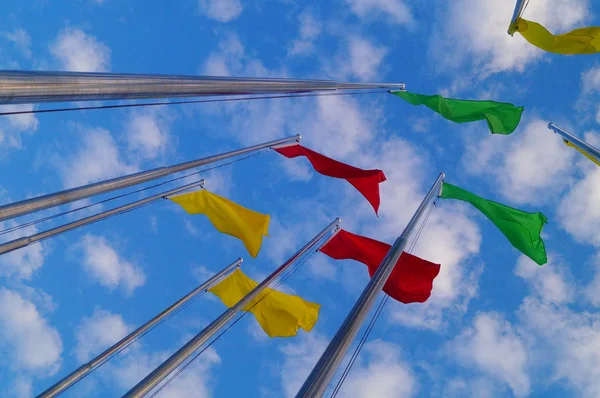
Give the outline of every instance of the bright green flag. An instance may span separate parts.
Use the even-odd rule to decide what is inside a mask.
[[[517,107],[513,104],[493,101],[461,100],[445,98],[439,95],[433,95],[429,96],[402,91],[391,91],[391,93],[405,100],[413,105],[425,105],[447,119],[458,123],[462,123],[481,120],[486,120],[491,133],[502,134],[508,135],[514,131],[520,122],[523,107]]]
[[[542,265],[547,262],[547,258],[544,243],[540,235],[544,224],[547,223],[547,217],[540,212],[534,213],[530,213],[515,209],[499,203],[482,198],[472,193],[453,185],[443,182],[441,197],[462,200],[470,203],[484,214],[506,236],[513,246],[536,262],[537,264]]]

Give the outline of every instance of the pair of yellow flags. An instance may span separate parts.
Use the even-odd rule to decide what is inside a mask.
[[[252,257],[256,257],[262,244],[263,236],[268,236],[269,215],[258,213],[220,196],[203,190],[193,192],[168,198],[183,207],[188,214],[205,214],[218,231],[236,237],[241,240]],[[262,328],[269,337],[286,337],[295,336],[299,328],[309,331],[313,328],[318,318],[320,305],[305,300],[300,297],[284,293],[268,288],[262,291],[251,303],[244,307],[243,311],[251,312],[255,317]],[[238,269],[208,291],[218,296],[227,307],[232,307],[257,286],[258,284]]]

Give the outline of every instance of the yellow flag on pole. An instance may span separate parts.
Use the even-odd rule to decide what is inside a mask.
[[[548,52],[560,54],[592,54],[600,52],[600,27],[595,26],[577,29],[564,34],[555,35],[550,32],[544,27],[538,23],[519,18],[511,29],[517,31],[531,44]]]
[[[247,305],[242,310],[250,312],[254,315],[261,327],[269,337],[291,337],[296,335],[299,328],[309,332],[317,322],[320,308],[319,304],[307,301],[298,296],[280,292],[270,288],[266,288]],[[207,290],[218,297],[230,309],[259,284],[244,274],[241,270],[237,269],[219,283]]]
[[[220,196],[209,192],[205,190],[201,190],[193,192],[179,195],[168,198],[183,207],[188,214],[202,214],[206,215],[217,230],[225,234],[236,237],[241,240],[252,257],[256,257],[262,244],[263,236],[268,236],[268,227],[270,219],[269,215],[256,212]]]
[[[585,156],[590,160],[596,164],[596,165],[600,166],[600,162],[596,159],[585,152],[571,142],[563,139],[563,141],[566,145],[575,149]]]

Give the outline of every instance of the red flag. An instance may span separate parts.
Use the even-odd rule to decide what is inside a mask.
[[[384,182],[386,179],[384,172],[377,169],[369,170],[365,170],[348,165],[327,157],[298,144],[290,146],[274,149],[287,158],[294,158],[300,156],[305,156],[311,163],[316,171],[329,177],[345,179],[359,191],[369,202],[373,207],[377,215],[380,203],[379,188],[379,183]]]
[[[433,286],[433,281],[440,271],[440,265],[427,261],[403,251],[383,289],[392,298],[403,303],[424,302],[430,297]],[[371,278],[391,247],[390,245],[376,240],[353,234],[344,230],[340,230],[335,237],[319,250],[326,255],[337,260],[346,259],[353,259],[367,265]]]

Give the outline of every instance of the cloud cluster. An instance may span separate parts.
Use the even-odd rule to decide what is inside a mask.
[[[61,30],[55,39],[49,46],[50,52],[58,63],[61,70],[81,72],[106,72],[110,70],[110,60],[111,52],[110,48],[95,37],[87,34],[81,29],[68,27]]]

